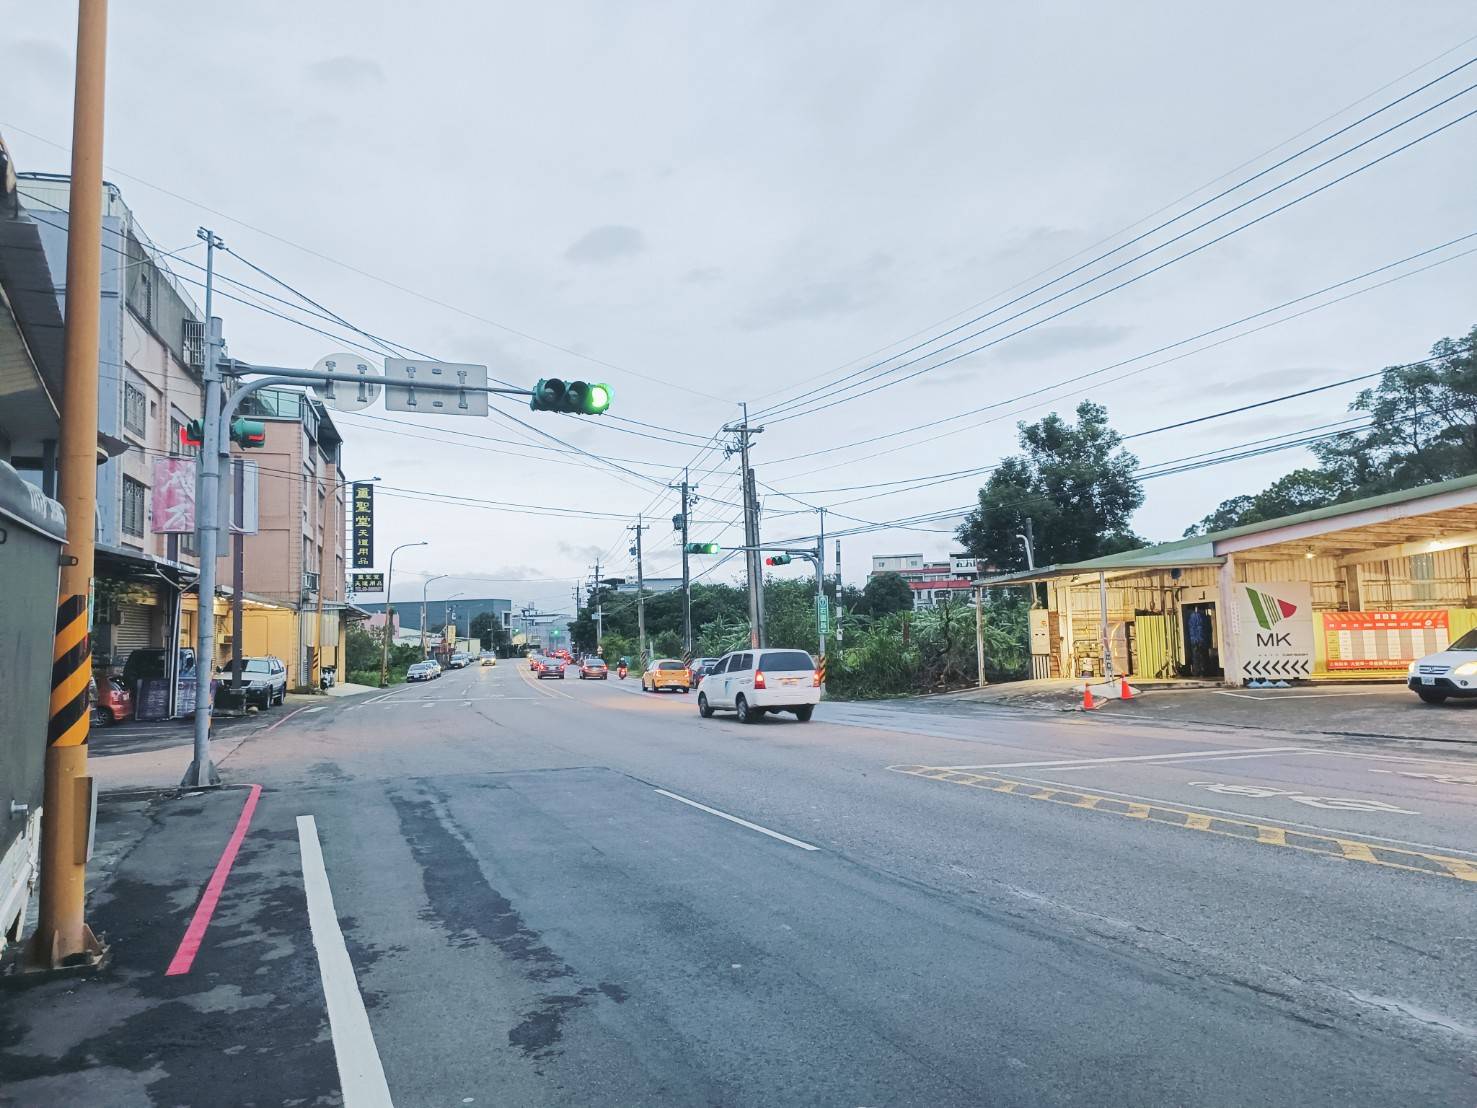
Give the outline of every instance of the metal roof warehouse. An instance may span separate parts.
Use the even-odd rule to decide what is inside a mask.
[[[1032,677],[1131,676],[1141,679],[1218,678],[1232,684],[1267,679],[1403,677],[1410,662],[1438,650],[1477,623],[1477,474],[1090,560],[983,578],[984,589],[1032,585],[1036,605],[1031,614]]]

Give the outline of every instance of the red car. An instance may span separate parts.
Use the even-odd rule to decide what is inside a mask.
[[[119,678],[109,678],[106,683],[106,691],[100,695],[95,676],[89,682],[89,701],[91,705],[91,721],[94,726],[103,727],[132,718],[134,714],[133,696]]]

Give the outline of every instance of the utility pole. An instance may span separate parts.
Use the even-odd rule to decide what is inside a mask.
[[[680,511],[681,527],[683,611],[683,627],[684,661],[690,664],[694,651],[694,646],[691,615],[691,583],[689,553],[687,549],[690,529],[690,509],[695,500],[690,494],[696,487],[689,484],[689,470],[685,467],[682,481],[679,486],[681,494],[681,507]]]
[[[232,575],[232,698],[242,696],[243,636],[244,608],[243,603],[244,579],[244,506],[245,468],[243,459],[231,459],[233,485],[232,514],[235,531],[231,537],[233,562]],[[321,609],[319,619],[321,629]]]
[[[597,635],[596,646],[596,654],[601,654],[603,643],[603,585],[601,575],[601,563],[598,558],[595,567],[594,587],[595,591],[595,619]]]
[[[974,598],[976,633],[977,675],[977,686],[983,688],[988,684],[985,674],[985,663],[983,629],[983,612],[982,603],[983,589],[976,586]]]
[[[219,498],[222,455],[229,461],[229,442],[222,451],[220,420],[223,389],[216,359],[221,339],[219,322],[212,314],[214,252],[224,244],[210,229],[200,228],[197,233],[207,244],[204,302],[205,326],[202,382],[204,386],[203,446],[198,461],[196,509],[199,561],[197,592],[196,688],[193,736],[193,758],[181,782],[181,787],[203,787],[219,784],[219,776],[210,758],[210,731],[212,715],[211,679],[215,668],[215,597],[219,543]]]
[[[835,626],[835,636],[837,648],[837,665],[841,664],[843,651],[842,596],[841,541],[838,537],[835,541],[835,576],[834,574],[836,603]]]
[[[741,460],[741,482],[743,497],[747,577],[748,581],[751,630],[751,648],[761,648],[765,645],[762,558],[758,507],[754,476],[749,460],[750,436],[764,431],[763,427],[751,427],[748,422],[747,407],[745,403],[741,405],[743,418],[740,422],[725,425],[723,431],[737,435],[736,444],[725,449],[726,454],[739,453]]]
[[[43,796],[39,920],[29,951],[28,966],[38,970],[99,963],[104,951],[84,919],[86,864],[91,847],[89,830],[97,788],[87,769],[89,720],[88,687],[91,671],[89,603],[93,582],[97,458],[102,215],[101,211],[107,21],[107,0],[79,0],[64,332],[64,390],[61,400],[59,499],[67,513],[68,535],[61,557]]]
[[[637,579],[638,653],[640,663],[644,671],[648,656],[644,612],[644,577],[642,547],[642,534],[645,528],[640,515],[638,515],[638,522],[629,529],[634,530],[636,538],[632,550],[636,560]]]
[[[390,554],[386,583],[386,618],[382,646],[380,684],[381,689],[388,686],[388,657],[389,649],[394,633],[393,610],[393,569],[395,556],[399,550],[414,546],[426,546],[429,542],[423,541],[402,544],[393,548]]]
[[[818,637],[818,654],[822,672],[825,673],[826,637],[826,621],[824,614],[827,602],[824,591],[825,569],[825,508],[819,508],[819,530],[816,549],[816,610]]]

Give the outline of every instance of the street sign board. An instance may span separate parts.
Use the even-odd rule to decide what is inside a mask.
[[[351,589],[355,592],[383,592],[385,584],[385,574],[378,572],[354,573],[351,579]]]
[[[822,595],[817,598],[819,630],[820,634],[823,638],[829,634],[830,617],[829,616],[829,602],[827,597]]]
[[[363,356],[344,353],[333,353],[320,358],[313,368],[315,372],[356,374],[366,379],[355,383],[335,381],[319,382],[312,387],[325,405],[336,410],[349,412],[361,410],[370,406],[378,399],[380,393],[379,370],[377,364]]]
[[[385,362],[385,410],[425,414],[469,416],[488,416],[487,366],[479,365],[389,358]],[[426,383],[459,386],[456,392],[419,388],[415,386]]]
[[[352,564],[355,569],[366,569],[372,567],[374,560],[373,484],[368,482],[355,482],[352,486]]]

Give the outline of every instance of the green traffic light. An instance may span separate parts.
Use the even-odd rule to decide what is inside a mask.
[[[584,404],[584,414],[603,414],[609,408],[611,401],[611,393],[608,385],[601,383],[594,383],[589,385]]]
[[[692,554],[706,554],[710,555],[717,554],[721,551],[720,545],[716,543],[704,543],[692,542],[685,544],[684,548],[687,553]]]

